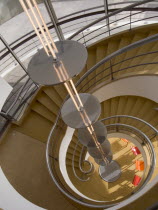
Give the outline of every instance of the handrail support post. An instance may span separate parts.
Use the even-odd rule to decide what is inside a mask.
[[[130,9],[130,30],[132,30],[131,25],[132,12]]]
[[[113,81],[114,80],[113,73],[112,65],[112,61],[110,59],[110,70],[111,80]]]
[[[108,0],[104,0],[104,3],[105,15],[108,15]],[[107,17],[106,20],[106,22],[108,30],[109,35],[110,37],[110,28],[109,17]]]
[[[25,67],[22,63],[14,52],[6,41],[2,36],[3,35],[0,35],[0,39],[5,46],[12,55],[17,62],[26,73],[27,74],[28,74],[26,68]]]

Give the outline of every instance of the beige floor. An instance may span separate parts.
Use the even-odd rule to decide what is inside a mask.
[[[10,130],[3,141],[3,142],[0,146],[0,165],[6,177],[15,190],[19,193],[25,198],[35,204],[46,209],[51,210],[75,210],[77,207],[72,206],[63,196],[54,184],[50,177],[46,166],[45,153],[45,144],[32,138],[18,132],[14,130]]]

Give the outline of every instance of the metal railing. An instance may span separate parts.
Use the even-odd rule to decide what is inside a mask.
[[[19,65],[23,73],[23,75],[16,82],[12,84],[13,89],[7,98],[7,99],[4,104],[0,113],[1,117],[2,116],[9,121],[12,120],[17,120],[19,116],[20,116],[22,112],[24,107],[28,102],[29,98],[35,93],[39,86],[34,82],[31,80],[27,72],[27,70],[26,68],[16,55],[11,48],[7,43],[5,39],[1,36],[0,35],[0,39],[6,47],[6,48],[14,58]],[[0,130],[1,134],[3,130],[3,129],[7,123],[5,123],[3,127]]]
[[[138,2],[124,8],[118,9],[113,9],[109,10],[109,15],[104,15],[106,10],[102,9],[101,11],[89,12],[89,11],[98,9],[96,8],[92,8],[88,10],[83,10],[79,12],[59,18],[58,25],[62,28],[65,38],[77,40],[83,43],[87,46],[93,42],[107,36],[112,32],[116,33],[122,28],[122,30],[131,29],[136,26],[133,24],[141,21],[154,19],[158,16],[153,13],[158,11],[158,8],[147,8],[143,7],[139,8],[135,7],[136,6],[144,4],[155,0],[147,0],[142,2]],[[41,47],[40,43],[34,31],[32,31],[15,41],[10,44],[11,49],[15,51],[19,59],[24,60],[28,54],[35,54]],[[4,49],[0,51],[1,57],[1,68],[0,72],[4,72],[7,69],[13,67],[17,64],[13,58],[9,56],[9,51]],[[52,35],[53,35],[54,39],[58,40],[54,27],[51,23],[47,23],[48,26]],[[113,20],[109,22],[109,32],[107,29],[106,19],[111,17],[115,17],[116,15],[123,16],[121,17],[117,17],[117,20]],[[115,27],[115,25],[117,22],[121,23],[120,20],[126,20],[126,23]],[[145,14],[150,11],[151,12],[150,17],[144,18]],[[85,32],[85,30],[91,30],[90,33]],[[98,19],[99,14],[104,16],[102,17]],[[92,17],[89,20],[85,19],[87,17]],[[91,26],[95,28],[97,27],[97,29],[92,29]],[[86,23],[87,26],[83,27]],[[131,11],[134,11],[133,15]],[[95,17],[96,21],[93,21]],[[76,24],[76,20],[79,20]],[[80,36],[77,39],[78,34]],[[139,15],[139,21],[138,18],[138,13]],[[90,21],[91,23],[87,25]],[[129,21],[126,19],[129,18]],[[72,36],[69,34],[73,34]],[[126,14],[123,13],[126,12]],[[127,28],[124,27],[127,26]],[[77,30],[79,31],[75,32]],[[141,24],[142,26],[142,21]]]
[[[131,116],[125,115],[114,115],[116,116],[112,116],[99,120],[106,124],[106,120],[107,121],[111,119],[117,119],[115,120],[120,123],[107,124],[106,127],[108,131],[108,134],[111,130],[113,132],[128,131],[133,134],[135,134],[140,140],[141,138],[141,144],[144,145],[148,144],[147,151],[149,151],[152,160],[153,160],[151,164],[149,165],[154,166],[155,164],[155,153],[153,149],[153,147],[150,141],[150,139],[157,136],[158,135],[157,131],[158,132],[156,128],[147,122],[139,118]],[[76,152],[79,142],[80,141],[78,141],[75,146],[73,154],[72,162],[72,166],[75,177],[81,181],[88,181],[93,170],[93,164],[87,160],[84,160],[85,152],[87,152],[87,148],[83,146],[82,147],[80,155],[80,161],[78,167],[79,170],[86,175],[88,175],[87,177],[83,179],[76,174],[74,165]],[[131,119],[135,121],[138,121],[146,125],[151,129],[155,132],[152,135],[148,136],[145,134],[140,130],[128,124],[122,124],[121,121],[122,118],[127,118]],[[81,168],[82,162],[86,161],[90,166],[90,169],[87,171],[85,171]],[[151,177],[153,170],[151,170],[148,177],[148,181]],[[84,154],[83,151],[83,150],[85,150]],[[115,129],[112,129],[113,128]]]
[[[89,175],[93,172],[94,168],[93,164],[89,161],[84,159],[85,154],[86,150],[85,152],[85,148],[83,145],[82,147],[79,159],[78,166],[79,170],[85,175]],[[89,180],[90,178],[91,177],[87,177],[83,178],[78,176],[75,169],[75,159],[76,153],[79,143],[79,141],[78,141],[75,146],[72,158],[72,166],[73,172],[76,178],[81,181],[84,182]],[[86,163],[90,166],[89,170],[85,170],[83,167],[83,164]]]
[[[147,126],[157,135],[158,131],[157,129],[147,122],[139,118],[131,116],[125,115],[115,115],[117,116],[113,116],[105,118],[100,121],[104,122],[104,123],[110,119],[112,119],[116,118],[119,123],[117,123],[106,125],[108,132],[122,132],[135,134],[142,142],[140,143],[145,147],[146,147],[149,154],[150,159],[148,165],[148,170],[143,174],[145,174],[143,180],[142,178],[143,181],[138,188],[129,195],[123,199],[128,198],[134,194],[141,191],[141,189],[143,194],[143,188],[149,181],[150,180],[154,170],[155,166],[156,157],[154,149],[149,137],[137,128],[127,124],[122,124],[121,121],[122,118],[128,118],[143,123]],[[71,188],[69,186],[65,187],[65,184],[62,183],[61,178],[60,180],[61,175],[57,174],[53,167],[53,162],[56,160],[50,160],[49,156],[50,146],[52,146],[54,151],[55,150],[54,143],[52,143],[56,141],[56,138],[54,134],[56,127],[60,118],[60,113],[57,118],[57,120],[50,133],[47,144],[46,153],[47,166],[50,174],[53,180],[59,189],[67,196],[71,199],[78,203],[89,207],[102,208],[106,208],[115,205],[117,205],[117,202],[112,203],[104,202],[98,203],[90,201],[76,194],[71,192]],[[79,177],[74,170],[74,161],[75,153],[78,143],[77,141],[76,144],[73,155],[72,164],[74,174],[77,179],[77,180],[84,181],[88,181],[89,179],[89,173],[86,178],[82,179],[82,177]],[[81,170],[79,166],[78,165],[78,169],[80,169],[86,176],[86,171]],[[83,154],[81,148],[80,159]]]
[[[143,57],[144,58],[149,55],[158,53],[158,51],[155,51],[143,53],[141,54],[126,58],[118,62],[111,64],[110,62],[109,66],[98,72],[94,75],[93,74],[98,68],[105,65],[105,63],[107,63],[118,56],[127,52],[133,49],[139,48],[141,46],[158,40],[158,34],[156,34],[141,40],[133,43],[118,50],[107,56],[95,65],[90,69],[80,78],[76,84],[76,86],[78,89],[78,91],[85,92],[90,91],[92,88],[97,86],[97,83],[101,84],[104,80],[105,81],[110,78],[111,81],[114,80],[114,76],[119,72],[124,72],[131,69],[131,75],[136,75],[137,72],[136,71],[132,72],[133,68],[137,69],[139,73],[139,68],[143,66],[152,65],[158,64],[158,62],[153,61],[149,62],[144,62],[140,64],[137,64],[121,68],[119,67],[117,70],[117,65],[122,64],[123,66],[125,62],[128,61],[133,60],[139,57]],[[101,78],[97,79],[99,75],[103,75]],[[116,70],[114,71],[113,72],[113,67],[116,67]],[[125,76],[126,75],[122,74],[122,79],[124,75]],[[90,77],[90,79],[87,80],[88,77]],[[147,73],[150,74],[150,71]]]
[[[147,8],[147,10],[144,8],[134,8],[136,7],[143,4],[151,2],[152,0],[151,1],[145,0],[143,2],[141,1],[142,2],[137,2],[128,6],[117,10],[111,13],[107,14],[104,16],[95,21],[94,21],[87,25],[82,28],[76,32],[71,36],[68,38],[70,39],[74,38],[73,39],[82,32],[86,30],[95,25],[106,19],[110,19],[109,18],[118,14],[119,14],[120,16],[121,12],[128,11],[129,9],[130,13],[129,16],[127,16],[128,17],[130,17],[129,19],[130,19],[129,23],[128,23],[130,26],[130,30],[131,28],[131,23],[132,19],[131,21],[131,16],[135,14],[133,14],[131,13],[131,9],[133,12],[133,10],[137,11],[138,10],[143,10],[141,11],[140,12],[140,13],[146,11],[144,10],[149,11]],[[141,19],[142,18],[139,18],[139,22]],[[154,11],[154,10],[152,7],[152,11]],[[125,15],[124,19],[125,18],[127,17]],[[157,11],[157,7],[156,9],[155,11]],[[106,27],[106,24],[105,25]]]
[[[63,184],[57,176],[56,172],[53,168],[49,156],[49,151],[53,144],[55,140],[50,141],[51,138],[58,123],[59,118],[60,114],[59,114],[55,123],[50,133],[47,144],[46,154],[48,169],[51,176],[58,188],[66,195],[71,199],[81,204],[82,204],[86,205],[90,207],[94,207],[96,204],[93,202],[89,203],[89,201],[81,201],[81,199],[77,194],[75,199],[71,194],[71,189],[70,191],[66,189],[65,188]],[[83,37],[83,41],[82,42],[87,45],[91,40],[95,41],[96,35],[90,40],[86,38],[92,34],[93,33],[90,33],[85,36],[85,30],[88,29],[96,24],[104,24],[98,27],[101,29],[108,25],[100,22],[117,14],[121,14],[121,12],[129,10],[130,15],[128,15],[130,20],[128,24],[127,24],[131,30],[132,26],[133,27],[132,23],[135,23],[131,20],[134,16],[135,15],[131,13],[131,10],[136,6],[146,3],[151,2],[151,0],[136,3],[127,7],[111,13],[97,20],[73,34],[74,35],[68,38],[71,39],[77,36],[81,33]],[[18,40],[18,44],[16,41],[13,43],[11,45],[12,50],[17,50],[17,54],[21,59],[24,55],[29,53],[36,48],[37,50],[41,47],[38,43],[38,41],[32,41],[33,38],[37,38],[33,31],[26,35],[28,36],[25,36],[21,39]],[[137,47],[136,45],[140,46],[146,43],[148,43],[152,41],[157,40],[158,36],[158,35],[156,35],[139,42],[138,42],[127,47],[117,51],[109,56],[108,56],[96,65],[91,69],[78,81],[77,86],[78,87],[85,78],[93,72],[100,66],[104,64],[105,62],[109,61],[116,56],[128,51],[129,50],[134,48]],[[16,100],[20,97],[24,89],[25,91],[25,95],[22,99],[17,107],[16,111],[25,104],[30,97],[34,92],[33,90],[30,94],[29,88],[28,87],[27,91],[23,85],[19,90],[20,92],[17,97]],[[65,23],[69,23],[70,21],[74,21],[82,18],[81,15],[80,16],[68,19],[69,20],[64,20],[58,23],[60,25],[64,25]],[[147,10],[144,8],[137,8],[136,11],[142,10],[138,13],[143,13],[147,11],[154,11],[157,12],[157,7],[156,9],[150,8]],[[3,49],[3,53],[1,57],[3,59],[7,57],[9,54],[9,52],[4,50]],[[97,11],[86,15],[83,15],[83,18],[87,16],[96,15],[98,15]],[[111,206],[110,204],[104,205],[106,204],[100,205],[95,207],[100,208],[104,208],[106,205],[106,207]],[[91,87],[87,87],[90,89],[95,86],[97,86],[95,82]],[[26,44],[23,49],[18,49],[25,43]],[[53,25],[49,25],[49,29],[53,29]],[[154,15],[153,16],[148,18],[148,19],[158,17]],[[118,21],[112,21],[111,24],[113,24]],[[100,40],[101,36],[97,35],[98,39]],[[115,73],[117,72],[113,72],[108,75],[116,74]],[[111,31],[115,29],[110,28],[110,32]],[[8,62],[6,58],[4,63]],[[112,64],[111,66],[117,65],[118,63],[116,64]],[[122,71],[125,69],[121,69],[118,71]],[[32,45],[37,46],[32,48]],[[22,50],[24,50],[27,49],[26,51],[22,52]],[[104,12],[100,12],[101,15]],[[106,32],[104,34],[103,32],[104,38]],[[152,64],[157,64],[157,62],[156,62]],[[146,65],[150,63],[147,63],[143,65]],[[13,107],[9,110],[10,111],[11,111]],[[12,65],[14,61],[10,64]],[[155,53],[157,52],[153,52],[151,53]],[[8,69],[8,65],[7,63],[7,67]],[[39,88],[36,86],[35,84],[36,88]],[[14,105],[16,104],[14,101]],[[144,20],[144,18],[141,19]],[[54,33],[53,30],[52,33]],[[120,20],[122,19],[121,17]],[[28,84],[27,82],[26,85]]]
[[[30,92],[30,87],[35,87],[31,90],[34,92],[34,89],[38,89],[38,85],[32,83],[32,86],[28,87],[27,84],[22,87],[19,86],[22,86],[22,79],[24,82],[24,78],[27,78],[27,72],[26,68],[22,63],[20,60],[26,52],[27,55],[32,49],[38,49],[42,46],[38,46],[36,42],[31,40],[35,38],[36,38],[36,34],[34,32],[30,32],[16,41],[11,44],[6,51],[6,49],[2,50],[1,53],[2,53],[1,57],[2,67],[4,62],[5,63],[7,68],[8,68],[8,63],[7,65],[8,59],[5,58],[11,53],[14,58],[15,59],[9,57],[9,60],[11,59],[11,62],[9,61],[9,65],[15,63],[16,59],[16,63],[21,66],[22,70],[24,73],[13,86],[13,90],[5,104],[3,109],[2,111],[6,113],[9,117],[11,117],[11,113],[10,116],[9,113],[14,106],[12,104],[9,109],[8,107],[8,106],[9,102],[17,105],[19,100],[17,97],[28,98],[28,92],[32,95],[31,91]],[[112,11],[110,14],[95,21],[87,26],[86,27],[92,26],[94,23],[100,23],[101,20],[114,16],[117,14],[120,14],[120,12],[126,10],[124,11],[130,10],[130,17],[132,17],[132,15],[136,15],[138,13],[142,13],[148,11],[157,11],[157,8],[136,8],[134,7],[151,1],[152,0],[150,0],[146,1],[140,2],[135,3],[131,5],[121,9]],[[70,15],[60,18],[61,21],[58,24],[60,25],[65,24],[78,19],[81,19],[81,15],[82,11],[73,14],[71,14],[76,16],[72,18],[72,16]],[[82,31],[82,33],[85,45],[89,44],[88,43],[86,39],[87,35],[84,34],[85,26],[81,31]],[[98,15],[96,10],[95,12],[84,14],[83,17]],[[135,14],[131,14],[131,9],[134,10],[138,10],[140,11]],[[110,69],[111,69],[120,63],[116,63],[118,64],[111,64]],[[130,18],[130,22],[128,23],[129,24],[131,29],[132,18]],[[49,22],[49,29],[53,29],[54,25],[53,27]],[[110,74],[113,79],[113,75],[117,72],[111,72]],[[29,50],[24,51],[27,47],[27,42],[28,44]],[[97,8],[92,8],[89,10],[85,10],[88,11],[94,10]],[[1,36],[1,39],[5,45],[5,42],[4,40]],[[89,34],[92,34],[96,31],[94,30]],[[105,75],[104,79],[109,76],[110,75]],[[88,88],[89,89],[85,88],[86,91],[91,88],[89,86]],[[117,71],[122,71],[126,69],[121,69]],[[5,111],[7,107],[9,110],[9,111]],[[110,26],[108,30],[112,30]],[[34,47],[29,47],[34,44]],[[100,11],[99,14],[104,12]],[[26,97],[24,95],[24,93],[26,93]],[[111,23],[112,25],[115,21]],[[23,46],[22,48],[23,44],[25,44],[24,47]],[[101,71],[98,75],[102,73]],[[21,107],[21,102],[19,104]],[[71,25],[69,25],[69,29]],[[100,80],[97,82],[101,82]],[[27,90],[26,92],[26,88],[27,86]],[[25,90],[24,92],[21,90]],[[18,54],[21,53],[22,51],[22,54]],[[155,16],[152,17],[155,18]],[[90,79],[93,80],[93,78]],[[122,19],[121,17],[120,20]],[[15,52],[12,51],[14,50]]]
[[[31,80],[27,74],[19,80],[14,86],[13,91],[11,92],[2,108],[1,113],[0,111],[0,116],[3,117],[6,121],[5,123],[1,123],[3,122],[1,119],[0,136],[1,136],[7,126],[11,121],[15,121],[19,119],[19,118],[22,114],[24,110],[29,104],[29,99],[35,94],[38,89],[38,86]]]
[[[158,35],[157,34],[152,36],[137,42],[132,44],[117,51],[108,56],[93,67],[80,78],[76,85],[77,88],[79,88],[79,86],[84,80],[88,78],[89,75],[93,72],[99,67],[116,56],[128,51],[132,49],[134,49],[143,45],[154,41],[158,39]],[[50,145],[50,138],[48,138],[47,148],[46,152],[47,164],[49,172],[52,178],[56,184],[59,189],[70,198],[79,203],[87,206],[92,207],[104,208],[105,206],[108,207],[108,204],[104,205],[100,205],[92,204],[82,199],[82,201],[81,202],[79,198],[77,199],[67,192],[66,193],[57,181],[55,177],[54,176],[52,169],[50,165],[48,153],[48,149]],[[155,52],[149,52],[144,54],[144,53],[140,55],[134,56],[130,58],[128,58],[128,60],[135,58],[135,57],[144,56],[148,54],[152,54],[157,53],[157,51]],[[149,180],[153,171],[153,170],[152,166],[151,169],[149,173],[149,175],[146,180],[145,182],[146,184]],[[148,123],[145,125],[147,125],[152,129],[155,131],[154,135],[157,135],[157,129],[156,129]],[[96,82],[90,87],[88,88],[91,89],[96,86]],[[54,126],[50,134],[51,137],[53,135],[53,131],[55,128],[55,126]],[[139,120],[141,123],[145,123],[146,122],[140,119]],[[153,63],[151,61],[150,63],[142,64],[145,65],[151,64]],[[111,71],[109,75],[116,73]],[[134,120],[138,120],[139,119],[134,117],[133,118]],[[80,87],[79,91],[83,91],[81,86],[81,89]],[[148,138],[144,133],[144,138]],[[139,66],[139,64],[134,66],[135,67]],[[155,62],[152,64],[157,64],[157,62]],[[123,60],[123,62],[127,60],[127,59],[125,60]],[[153,162],[153,167],[155,163]],[[119,71],[123,71],[124,69],[123,70],[119,70]],[[118,123],[117,126],[120,126]],[[96,75],[95,73],[95,77],[96,79]],[[122,116],[118,116],[116,117],[120,117]],[[123,116],[121,117],[125,117],[127,116]],[[153,152],[154,158],[155,156]],[[132,67],[127,67],[130,68]],[[106,70],[105,68],[104,71]],[[86,82],[88,85],[87,81]],[[155,162],[155,157],[154,160]],[[86,90],[87,92],[87,89]],[[85,90],[84,91],[85,93]],[[57,121],[56,122],[57,124]]]

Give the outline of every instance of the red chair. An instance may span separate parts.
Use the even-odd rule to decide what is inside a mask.
[[[143,171],[144,169],[144,161],[138,160],[136,160],[136,169],[140,171]]]
[[[141,154],[140,150],[136,147],[132,146],[131,145],[131,149],[133,153],[133,154],[137,155]]]
[[[134,186],[138,186],[141,180],[141,179],[142,178],[137,175],[135,175],[132,183]]]

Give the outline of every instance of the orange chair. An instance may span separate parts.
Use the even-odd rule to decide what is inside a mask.
[[[141,180],[141,179],[142,178],[137,175],[135,175],[132,183],[134,186],[138,186]]]
[[[140,171],[143,171],[144,169],[144,161],[138,160],[136,160],[136,169]]]
[[[126,145],[127,147],[129,141],[127,139],[121,138],[121,140],[125,142],[126,143],[127,143],[127,145]]]

